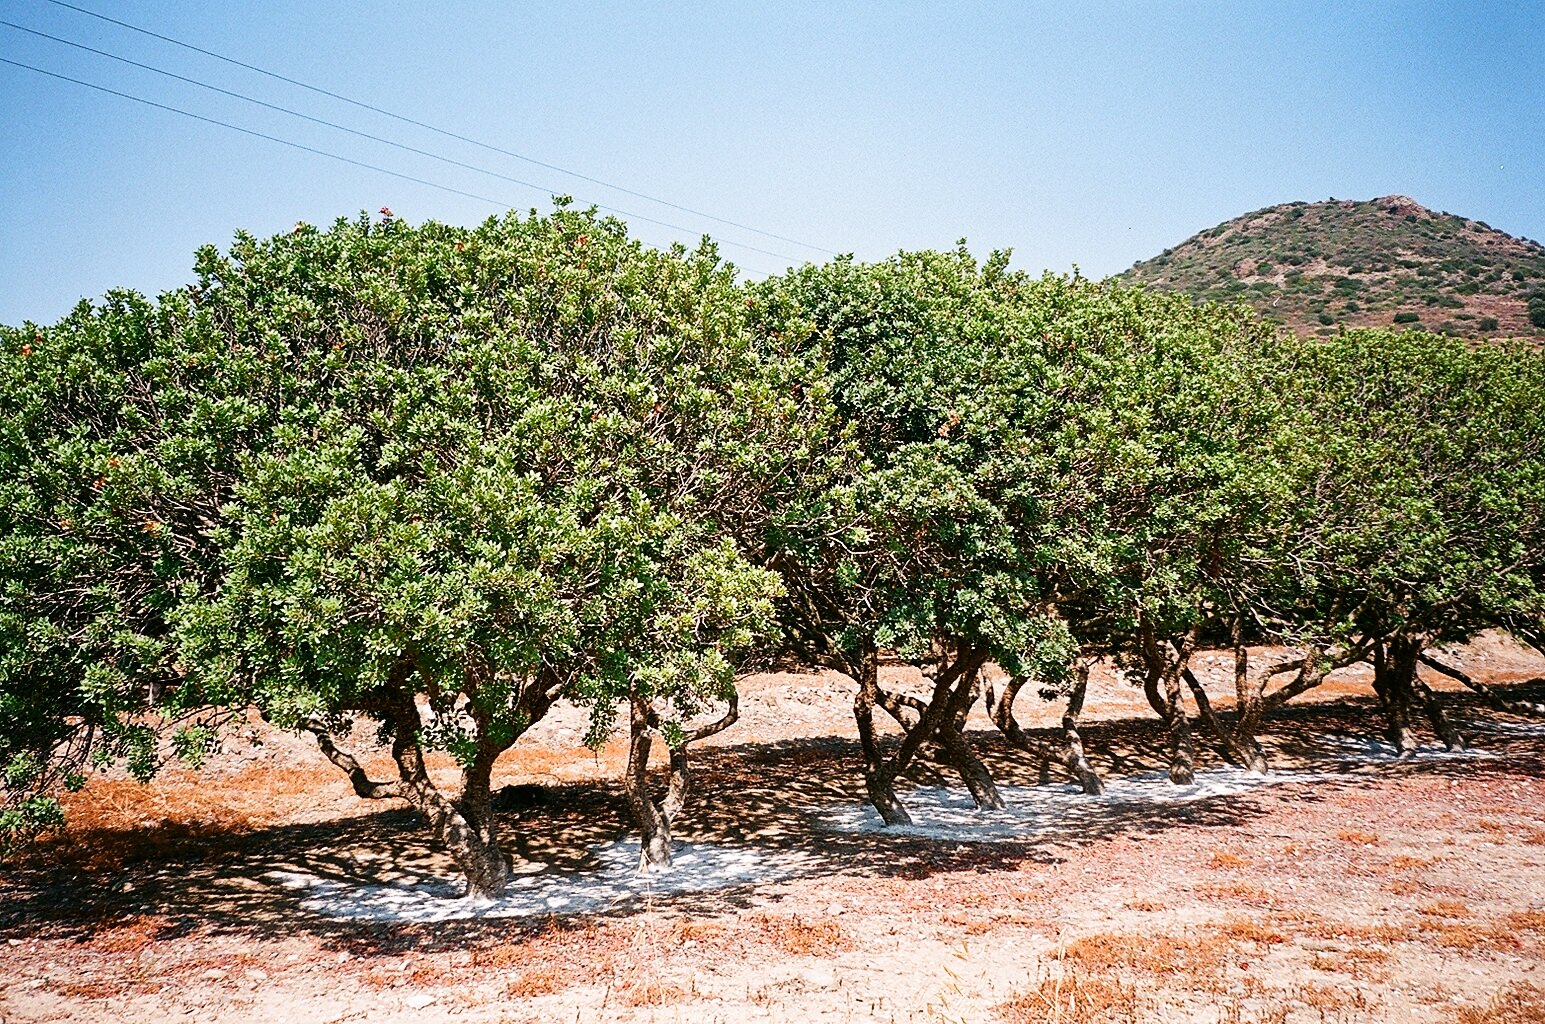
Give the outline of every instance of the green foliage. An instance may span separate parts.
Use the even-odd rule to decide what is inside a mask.
[[[1403,630],[1459,639],[1542,607],[1541,562],[1545,555],[1545,419],[1534,396],[1545,379],[1545,363],[1527,350],[1498,347],[1475,349],[1461,341],[1413,332],[1351,331],[1329,341],[1299,347],[1285,400],[1296,408],[1295,423],[1279,456],[1295,480],[1287,518],[1271,527],[1281,546],[1269,558],[1279,568],[1267,606],[1278,621],[1297,623],[1337,637],[1383,638]]]
[[[0,365],[5,432],[0,450],[0,761],[21,800],[79,766],[120,760],[145,779],[160,765],[153,722],[195,719],[171,737],[171,752],[196,763],[217,741],[201,712],[254,706],[280,727],[382,714],[385,689],[403,686],[426,697],[432,712],[421,739],[465,759],[472,747],[503,749],[531,720],[516,694],[534,678],[592,707],[595,736],[610,727],[613,703],[634,691],[662,698],[686,715],[731,692],[735,667],[769,632],[779,579],[740,554],[823,430],[821,383],[801,360],[755,346],[744,295],[711,245],[660,252],[631,241],[620,222],[562,208],[551,216],[492,220],[473,230],[364,219],[199,253],[197,285],[152,303],[126,292],[80,308],[59,326],[6,331]]]
[[[629,239],[620,222],[562,206],[552,215],[493,219],[473,229],[362,219],[199,252],[197,284],[151,301],[123,291],[52,326],[0,330],[0,846],[58,826],[56,795],[110,764],[149,779],[168,755],[196,765],[219,747],[222,721],[253,707],[279,727],[336,730],[361,717],[387,735],[445,751],[473,778],[562,696],[589,709],[589,743],[606,739],[620,702],[642,697],[660,708],[666,745],[686,743],[685,722],[733,696],[736,673],[777,647],[845,670],[878,647],[923,664],[948,651],[978,653],[1056,693],[1076,655],[1108,652],[1125,661],[1180,636],[1358,642],[1409,634],[1460,640],[1487,626],[1545,621],[1545,361],[1524,347],[1478,347],[1416,331],[1350,330],[1317,342],[1281,335],[1247,309],[1112,283],[1010,272],[1008,253],[917,252],[866,265],[845,257],[746,287],[710,245],[657,252]],[[1287,287],[1329,326],[1324,275],[1293,271]],[[1390,309],[1367,280],[1342,277],[1335,298]],[[1309,267],[1318,249],[1306,241],[1271,261]],[[1256,247],[1264,231],[1222,232],[1218,247]],[[1307,229],[1324,219],[1318,203],[1282,217]]]
[[[1545,328],[1545,291],[1536,291],[1530,297],[1528,303],[1528,314],[1531,324],[1537,327]]]

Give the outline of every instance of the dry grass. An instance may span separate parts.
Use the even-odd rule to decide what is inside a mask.
[[[1389,952],[1383,949],[1358,947],[1334,952],[1317,952],[1310,958],[1310,966],[1319,971],[1344,975],[1354,980],[1366,982],[1380,982],[1388,979],[1390,973],[1386,966],[1391,958]]]
[[[1136,1024],[1145,1018],[1139,1016],[1139,1002],[1135,986],[1108,977],[1084,975],[1076,971],[1067,971],[1055,977],[1045,979],[1032,990],[1017,995],[994,1008],[999,1018],[1009,1024]]]
[[[1245,857],[1226,851],[1213,851],[1209,858],[1210,866],[1217,869],[1235,869],[1247,867],[1252,863]]]
[[[1454,1019],[1454,1024],[1545,1024],[1545,989],[1528,983],[1515,982],[1502,990],[1484,1006],[1462,1008]]]
[[[1433,917],[1450,918],[1463,918],[1471,916],[1471,912],[1468,906],[1462,902],[1453,900],[1439,900],[1433,903],[1423,905],[1417,908],[1419,914]]]
[[[54,987],[54,991],[67,1000],[79,1000],[88,1001],[109,999],[123,994],[125,986],[120,983],[90,980],[57,983]]]
[[[1308,938],[1354,943],[1365,946],[1387,946],[1400,941],[1415,940],[1418,936],[1410,927],[1378,923],[1367,924],[1334,919],[1311,913],[1299,913],[1291,917],[1283,916],[1278,918],[1278,923],[1284,927],[1291,927],[1295,933]]]
[[[646,980],[632,983],[616,990],[617,999],[624,1005],[632,1007],[653,1007],[669,1005],[682,1002],[691,997],[693,993],[677,984],[652,980]]]
[[[1157,977],[1183,976],[1195,983],[1216,977],[1226,964],[1229,951],[1228,939],[1221,935],[1187,937],[1164,933],[1148,935],[1097,933],[1076,939],[1064,946],[1059,959],[1088,975],[1123,969]]]
[[[92,935],[90,944],[94,952],[105,954],[138,954],[156,942],[160,933],[170,927],[170,923],[165,919],[155,915],[142,915],[130,918],[118,926],[107,928]]]
[[[1193,891],[1199,897],[1213,899],[1235,899],[1257,904],[1269,905],[1275,902],[1276,898],[1272,892],[1261,885],[1243,882],[1229,882],[1198,885]]]
[[[1425,858],[1402,854],[1389,859],[1388,867],[1394,870],[1403,871],[1423,869],[1438,863],[1442,858],[1436,857]]]
[[[799,956],[830,957],[855,947],[854,939],[835,921],[827,919],[806,920],[795,916],[759,914],[748,919],[747,923],[754,928],[757,938],[787,954]]]
[[[1378,1007],[1362,990],[1341,986],[1331,987],[1314,984],[1302,984],[1291,990],[1290,999],[1318,1013],[1320,1020],[1343,1019],[1351,1012],[1364,1013],[1370,1012]]]
[[[1363,846],[1372,846],[1380,843],[1380,837],[1367,833],[1354,830],[1342,830],[1335,835],[1338,840],[1354,845]]]
[[[522,971],[505,985],[505,996],[513,1000],[525,999],[552,994],[567,988],[573,981],[568,971],[553,966],[541,966]]]
[[[671,926],[671,940],[674,945],[683,946],[691,943],[714,944],[722,943],[728,931],[724,925],[716,922],[682,919],[673,922]]]
[[[1168,905],[1160,902],[1145,899],[1132,901],[1125,904],[1125,908],[1131,910],[1139,912],[1160,912],[1168,909]]]
[[[1504,919],[1506,927],[1515,932],[1520,932],[1535,935],[1545,935],[1545,910],[1531,910],[1511,913]]]
[[[1256,920],[1247,918],[1232,918],[1217,926],[1218,933],[1233,941],[1250,942],[1262,945],[1285,944],[1290,939],[1287,935]]]

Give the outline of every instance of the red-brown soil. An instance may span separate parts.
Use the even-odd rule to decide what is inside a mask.
[[[171,769],[151,786],[101,778],[71,802],[72,829],[0,875],[0,1021],[869,1021],[1544,1022],[1545,1006],[1545,729],[1531,729],[1443,685],[1452,712],[1477,728],[1474,743],[1494,756],[1358,765],[1326,782],[1273,786],[1224,799],[1136,808],[1092,826],[1015,842],[975,843],[819,829],[811,811],[861,800],[846,680],[825,674],[776,674],[746,680],[742,723],[700,750],[699,794],[678,839],[814,850],[821,867],[784,881],[622,903],[607,913],[425,924],[341,922],[304,910],[297,895],[262,878],[277,867],[369,883],[445,865],[402,809],[363,803],[305,741],[264,732],[259,748],[236,742],[203,773]],[[543,798],[502,818],[510,849],[525,862],[578,865],[592,846],[627,833],[616,744],[595,754],[579,746],[582,718],[568,711],[534,729],[501,765],[501,783],[541,784]],[[1350,670],[1272,723],[1267,743],[1279,767],[1311,765],[1326,734],[1375,736],[1381,726],[1363,673]],[[1085,737],[1098,770],[1112,778],[1161,767],[1160,736],[1140,695],[1106,671],[1096,681]],[[1457,655],[1471,673],[1500,684],[1541,675],[1539,658],[1496,637]],[[979,722],[973,737],[1001,782],[1034,786],[1040,769],[1007,749]],[[1025,701],[1021,717],[1048,726],[1057,709]],[[1223,658],[1203,674],[1226,706]]]

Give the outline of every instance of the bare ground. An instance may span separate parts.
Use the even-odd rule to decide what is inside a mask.
[[[678,839],[811,854],[796,877],[669,897],[640,895],[585,914],[422,923],[346,921],[312,911],[268,873],[300,870],[345,886],[449,872],[405,810],[362,803],[305,741],[261,732],[262,746],[238,743],[201,774],[172,769],[153,785],[98,779],[71,806],[75,829],[0,875],[0,1021],[942,1021],[1444,1022],[1510,1024],[1545,1020],[1545,729],[1497,714],[1450,688],[1445,699],[1486,755],[1388,764],[1355,753],[1380,727],[1364,674],[1352,671],[1271,723],[1273,766],[1320,772],[1320,778],[1187,803],[1114,805],[1019,841],[971,842],[828,829],[823,813],[862,801],[846,680],[821,674],[771,674],[746,681],[742,723],[699,752],[699,797]],[[580,871],[627,828],[618,785],[622,750],[580,748],[581,717],[568,711],[540,725],[501,764],[501,782],[519,787],[501,823],[523,866]],[[1160,768],[1159,735],[1139,695],[1106,672],[1098,680],[1085,737],[1101,773],[1117,778]],[[1491,637],[1456,656],[1470,672],[1499,684],[1542,674],[1535,655]],[[1002,746],[982,724],[973,737],[1001,783],[1035,786],[1042,770]],[[1049,726],[1057,709],[1025,702],[1021,717]],[[1223,657],[1206,677],[1225,704]],[[944,779],[925,765],[914,781],[930,786]]]

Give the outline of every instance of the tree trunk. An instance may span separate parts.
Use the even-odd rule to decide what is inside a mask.
[[[964,733],[964,723],[980,692],[979,672],[973,671],[967,681],[964,702],[939,728],[938,740],[979,810],[1003,810],[1006,806],[989,771],[975,753]]]
[[[1413,757],[1419,747],[1412,720],[1414,697],[1413,679],[1421,646],[1400,633],[1375,646],[1374,654],[1374,688],[1386,716],[1386,736],[1400,758]]]
[[[1174,785],[1189,786],[1195,783],[1195,759],[1188,715],[1182,703],[1179,669],[1166,669],[1164,679],[1171,763],[1169,773],[1170,780]]]
[[[671,862],[671,821],[666,809],[649,794],[648,765],[654,738],[657,734],[653,720],[654,715],[645,699],[635,696],[630,699],[630,747],[624,782],[624,792],[633,820],[640,833],[641,843],[639,871],[670,867]]]
[[[494,899],[502,895],[510,878],[510,866],[493,833],[491,801],[487,786],[474,787],[457,803],[452,803],[436,788],[427,771],[418,737],[422,723],[413,694],[404,686],[393,686],[389,698],[388,712],[393,730],[392,756],[398,767],[401,793],[425,819],[468,880],[467,897]]]
[[[1264,675],[1254,681],[1250,679],[1248,650],[1244,642],[1243,624],[1236,620],[1231,629],[1231,638],[1234,645],[1235,662],[1234,669],[1236,697],[1236,714],[1233,735],[1235,750],[1243,756],[1245,770],[1257,774],[1265,774],[1269,769],[1266,753],[1258,741],[1257,731],[1263,712],[1264,693],[1269,677]]]
[[[877,652],[871,647],[861,655],[857,666],[859,687],[854,702],[854,712],[865,762],[864,780],[866,792],[872,805],[887,826],[906,826],[912,824],[912,819],[894,790],[896,773],[888,771],[873,721],[873,713],[879,697]]]
[[[1220,714],[1214,710],[1204,687],[1193,671],[1188,668],[1181,675],[1192,693],[1200,718],[1214,734],[1228,763],[1259,774],[1266,770],[1264,754],[1251,737],[1251,743],[1242,743],[1235,729],[1231,729]]]
[[[499,756],[529,727],[542,719],[563,690],[563,681],[546,672],[525,680],[516,695],[519,727],[501,729],[502,740],[495,742],[492,716],[472,698],[491,677],[487,664],[470,654],[463,693],[467,700],[466,710],[477,725],[475,756],[463,773],[461,794],[454,802],[439,791],[426,770],[419,738],[423,725],[411,683],[417,667],[406,654],[393,668],[387,683],[364,704],[354,709],[384,723],[393,737],[392,752],[399,778],[389,781],[372,781],[354,756],[338,748],[326,723],[306,720],[299,725],[314,735],[322,753],[347,776],[357,795],[369,799],[402,799],[409,803],[426,822],[468,880],[467,896],[493,898],[503,894],[510,877],[509,862],[498,841],[490,786],[492,770]]]
[[[917,723],[907,730],[897,748],[888,757],[883,751],[873,725],[873,708],[883,700],[878,683],[878,659],[872,648],[859,660],[859,690],[855,700],[855,715],[865,760],[865,785],[871,802],[887,825],[911,825],[911,819],[895,793],[895,782],[926,743],[936,739],[967,712],[973,700],[975,676],[986,657],[979,652],[969,649],[958,651],[952,660],[943,658],[935,673],[933,693],[927,703],[917,702],[921,708]]]
[[[988,709],[992,720],[1006,740],[1013,746],[1037,757],[1041,763],[1041,784],[1049,784],[1048,766],[1055,758],[1088,795],[1097,795],[1103,792],[1102,782],[1086,760],[1077,723],[1086,696],[1089,667],[1081,663],[1075,670],[1075,683],[1061,721],[1063,737],[1061,743],[1056,745],[1042,742],[1028,735],[1019,724],[1013,710],[1017,696],[1028,680],[1027,676],[1010,678],[1001,699],[995,701],[989,692]]]
[[[1467,745],[1464,738],[1449,718],[1444,709],[1438,696],[1421,677],[1418,669],[1413,667],[1412,682],[1413,688],[1425,711],[1435,733],[1449,751],[1464,750]]]
[[[1193,785],[1195,780],[1195,758],[1188,715],[1182,701],[1181,683],[1198,635],[1198,630],[1193,628],[1180,640],[1159,640],[1150,628],[1144,627],[1140,638],[1145,668],[1144,689],[1151,703],[1159,707],[1161,717],[1166,726],[1170,762],[1169,775],[1171,782],[1177,785]]]
[[[1459,669],[1449,666],[1424,652],[1420,656],[1420,662],[1457,681],[1478,694],[1492,707],[1498,710],[1529,717],[1545,717],[1545,704],[1530,701],[1514,700],[1501,694],[1490,686],[1482,683]],[[1522,685],[1535,685],[1545,681],[1540,679],[1532,679]]]
[[[725,714],[714,722],[683,733],[679,745],[667,745],[669,753],[667,784],[663,797],[657,800],[650,795],[648,784],[648,763],[654,739],[665,739],[660,731],[658,713],[647,698],[636,695],[630,697],[630,747],[624,789],[630,811],[641,835],[640,871],[668,868],[672,861],[673,825],[691,795],[689,745],[730,727],[738,718],[738,695],[731,694]]]
[[[1065,744],[1062,753],[1062,759],[1065,766],[1087,795],[1099,795],[1103,793],[1103,784],[1086,759],[1078,726],[1078,719],[1081,714],[1086,696],[1089,672],[1089,664],[1080,664],[1076,670],[1076,680],[1061,721]]]

